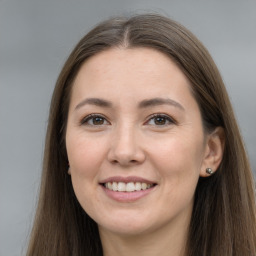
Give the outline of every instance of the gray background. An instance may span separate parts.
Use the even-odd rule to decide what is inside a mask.
[[[256,114],[256,103],[255,99],[256,91],[255,75],[256,69],[256,1],[248,0],[217,0],[213,1],[199,0],[189,1],[181,0],[177,1],[165,0],[154,1],[148,0],[127,1],[115,0],[97,1],[45,0],[1,0],[0,5],[0,130],[0,256],[24,255],[26,244],[34,213],[39,184],[48,111],[51,94],[58,74],[68,54],[81,37],[91,28],[101,20],[114,15],[146,11],[152,11],[167,15],[186,26],[197,35],[210,51],[220,70],[229,92],[247,147],[254,172],[256,168]]]

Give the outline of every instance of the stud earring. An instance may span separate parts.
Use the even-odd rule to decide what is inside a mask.
[[[212,169],[210,168],[206,168],[206,173],[210,175],[212,175],[214,173]]]

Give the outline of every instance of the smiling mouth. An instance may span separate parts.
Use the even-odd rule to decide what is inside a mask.
[[[106,188],[106,189],[117,192],[132,192],[146,190],[151,188],[155,186],[157,184],[152,183],[138,182],[127,182],[129,183],[121,182],[105,182],[107,183],[102,183],[100,184]]]

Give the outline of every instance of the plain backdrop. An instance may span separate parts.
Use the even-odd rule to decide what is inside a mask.
[[[28,237],[34,215],[39,186],[45,135],[50,98],[59,72],[66,58],[79,39],[97,23],[110,16],[150,11],[166,15],[183,24],[196,34],[209,50],[219,68],[229,92],[246,145],[254,172],[256,168],[256,84],[255,80],[256,68],[256,0],[217,0],[213,1],[199,0],[165,0],[131,0],[127,1],[117,0],[86,0],[0,0],[0,256],[7,256],[24,255]]]

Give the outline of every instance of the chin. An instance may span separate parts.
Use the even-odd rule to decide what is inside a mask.
[[[120,218],[113,218],[110,220],[102,222],[98,225],[100,230],[112,233],[114,233],[121,236],[131,236],[140,235],[146,233],[147,233],[152,229],[153,229],[152,225],[155,221],[144,218],[146,217],[141,218],[133,216],[132,216],[128,214],[125,217],[124,215]]]
[[[149,229],[144,226],[139,226],[129,225],[129,222],[128,224],[120,226],[111,226],[105,227],[99,226],[99,230],[102,231],[104,230],[105,232],[115,234],[121,237],[128,236],[135,236],[142,235],[148,233],[148,231]]]

